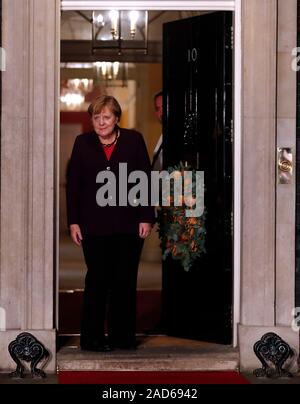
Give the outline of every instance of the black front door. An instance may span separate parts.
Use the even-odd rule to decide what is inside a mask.
[[[206,254],[199,259],[189,272],[184,271],[179,261],[169,258],[163,262],[163,320],[166,334],[222,343],[231,343],[232,335],[232,259],[233,255],[232,234],[233,191],[232,184],[232,149],[233,145],[232,102],[232,12],[218,12],[164,24],[164,122],[163,126],[164,142],[164,167],[168,168],[186,161],[196,169],[205,173],[206,242]]]

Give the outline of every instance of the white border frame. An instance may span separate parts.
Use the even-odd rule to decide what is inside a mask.
[[[111,1],[103,0],[62,0],[62,10],[100,10],[116,8],[117,9],[128,10],[132,9],[145,10],[197,10],[205,11],[210,10],[235,11],[235,4],[237,0],[195,0],[190,1],[188,0],[180,1],[158,0],[154,1],[150,0],[139,1],[135,0],[109,0]]]
[[[238,344],[238,325],[240,322],[241,302],[240,298],[241,266],[241,192],[242,170],[241,162],[242,154],[242,121],[241,117],[242,109],[242,31],[241,27],[242,19],[241,0],[189,0],[181,1],[159,0],[154,1],[150,0],[139,1],[133,0],[112,0],[108,1],[104,0],[61,0],[61,10],[99,10],[116,8],[126,10],[134,9],[143,10],[169,10],[230,11],[234,12],[235,57],[234,68],[234,172],[234,261],[233,316],[233,345],[235,348]]]

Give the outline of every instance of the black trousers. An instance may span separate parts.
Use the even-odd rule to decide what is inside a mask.
[[[109,338],[110,342],[114,344],[133,343],[135,338],[136,318],[136,289],[139,260],[143,245],[143,241],[138,235],[108,235],[110,236],[85,237],[82,244],[86,264],[88,270],[86,275],[81,330],[81,343],[97,342],[102,343],[105,337],[105,324],[107,320]]]

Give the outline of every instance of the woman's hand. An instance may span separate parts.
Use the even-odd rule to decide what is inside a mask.
[[[81,246],[81,243],[83,239],[79,225],[75,224],[72,224],[70,227],[70,231],[72,240],[77,246]]]
[[[145,239],[149,236],[152,230],[152,225],[149,223],[140,223],[139,226],[139,234],[140,238]]]

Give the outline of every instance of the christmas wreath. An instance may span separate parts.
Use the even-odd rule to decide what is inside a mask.
[[[175,260],[180,260],[182,266],[185,271],[189,271],[197,259],[205,253],[205,239],[206,235],[205,226],[205,209],[201,216],[195,217],[187,217],[186,211],[194,206],[187,206],[186,201],[183,195],[179,195],[182,202],[181,206],[176,206],[175,199],[174,187],[171,186],[170,201],[171,206],[159,208],[157,217],[159,237],[161,241],[161,246],[163,254],[163,258],[165,261],[169,255]],[[195,191],[195,182],[194,180],[196,171],[181,163],[177,166],[167,168],[169,173],[176,172],[184,181],[184,171],[193,171],[193,183],[192,181],[193,196]]]

